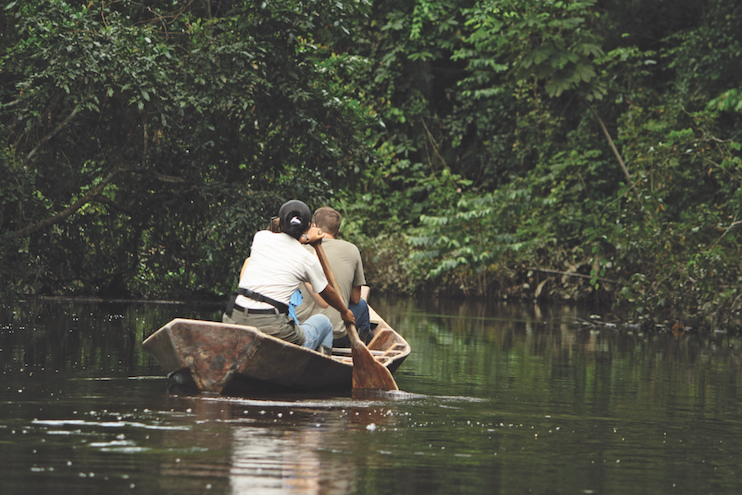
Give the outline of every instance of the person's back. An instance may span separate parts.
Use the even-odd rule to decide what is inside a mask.
[[[323,236],[320,232],[309,232],[311,212],[304,202],[294,200],[284,203],[279,211],[278,233],[267,230],[255,233],[251,247],[251,256],[244,263],[240,274],[238,288],[228,303],[221,320],[226,323],[252,326],[267,334],[297,345],[320,351],[328,356],[331,352],[332,340],[332,324],[328,317],[317,314],[299,324],[289,314],[296,289],[304,283],[312,284],[325,302],[333,307],[336,314],[349,323],[356,321],[340,296],[329,284],[318,259],[303,248],[301,239],[311,242],[320,242]]]
[[[365,285],[365,280],[360,253],[357,247],[352,243],[338,239],[326,238],[321,242],[336,281],[338,291],[347,307],[351,302],[351,295],[353,287]],[[308,317],[315,314],[323,314],[329,317],[333,325],[333,337],[336,341],[347,334],[344,323],[340,317],[339,313],[331,307],[321,308],[302,284],[301,288],[303,299],[302,305],[297,308],[297,315],[300,321],[304,321]]]
[[[356,325],[363,340],[368,341],[369,328],[367,304],[360,297],[360,287],[366,284],[362,261],[359,249],[354,244],[337,238],[341,221],[340,214],[332,208],[324,207],[316,210],[312,221],[326,236],[322,241],[322,246],[334,275],[340,295],[348,308],[352,310],[356,316]],[[303,285],[302,288],[303,303],[297,310],[297,316],[301,322],[313,314],[324,314],[330,319],[333,325],[333,347],[348,347],[350,343],[345,326],[338,312],[329,307],[321,308]]]

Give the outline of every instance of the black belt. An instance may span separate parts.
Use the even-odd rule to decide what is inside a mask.
[[[281,314],[277,308],[269,309],[257,309],[245,308],[235,303],[233,308],[238,311],[242,312],[246,314],[269,314],[276,315]]]
[[[259,310],[247,309],[246,314],[250,313],[255,314],[276,314],[276,312],[284,314],[288,314],[288,305],[270,298],[246,288],[239,288],[230,298],[227,304],[225,312],[227,316],[231,317],[233,309],[236,308],[240,311],[245,312],[246,308],[235,304],[235,302],[238,295],[242,295],[249,298],[260,302],[264,302],[274,306],[275,309],[261,309]]]
[[[245,296],[256,301],[268,303],[278,309],[279,312],[288,314],[288,305],[284,303],[280,302],[256,292],[249,289],[243,288],[238,288],[236,294]]]

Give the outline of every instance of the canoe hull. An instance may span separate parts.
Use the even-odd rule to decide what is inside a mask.
[[[194,386],[197,390],[228,395],[256,392],[299,391],[350,391],[352,387],[352,361],[349,354],[327,357],[318,352],[292,344],[262,333],[254,327],[180,318],[171,321],[145,340],[142,345],[178,383]],[[369,348],[390,371],[394,372],[409,353],[409,344],[386,324],[378,325]]]

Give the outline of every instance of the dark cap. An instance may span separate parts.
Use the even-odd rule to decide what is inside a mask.
[[[288,234],[297,239],[306,232],[310,225],[312,213],[308,206],[300,200],[292,200],[283,204],[279,210],[280,226],[280,231]]]

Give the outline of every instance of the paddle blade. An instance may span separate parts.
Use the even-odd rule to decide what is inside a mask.
[[[351,343],[351,349],[353,365],[352,381],[354,390],[399,390],[389,370],[375,359],[360,338],[354,325],[346,321],[346,326]],[[325,254],[320,240],[314,246],[323,269],[332,288],[337,291],[338,287],[333,273]]]
[[[352,376],[353,390],[399,390],[399,389],[390,371],[375,359],[367,348],[360,340],[355,340],[352,345],[353,372]]]

